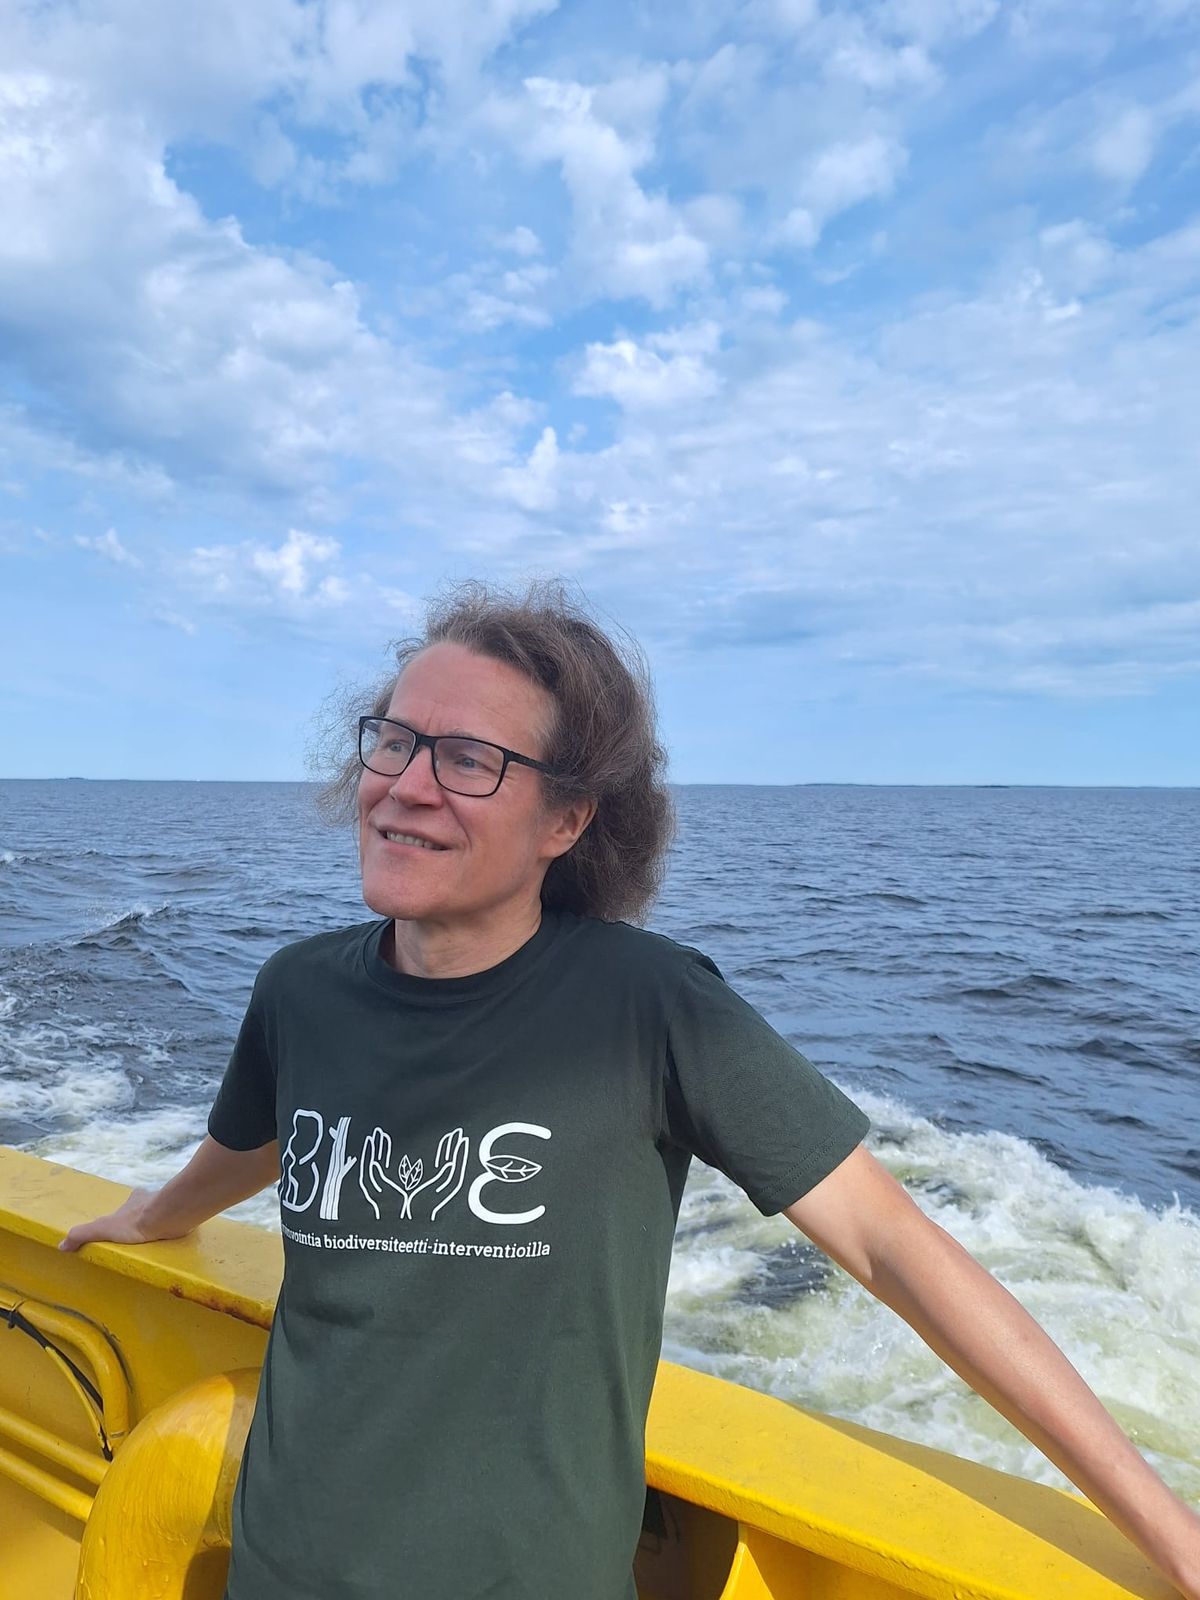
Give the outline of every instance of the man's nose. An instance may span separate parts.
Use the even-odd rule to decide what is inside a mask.
[[[435,777],[433,769],[433,750],[426,745],[416,751],[406,768],[389,785],[389,794],[398,798],[415,798],[427,802],[439,799],[443,792]]]

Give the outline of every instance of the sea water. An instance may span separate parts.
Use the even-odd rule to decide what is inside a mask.
[[[1200,790],[685,786],[676,791],[680,825],[663,894],[649,925],[711,954],[729,981],[870,1115],[870,1149],[925,1210],[1009,1288],[1051,1335],[1173,1489],[1200,1507],[1200,876]],[[353,840],[319,823],[306,784],[92,782],[0,781],[0,1141],[132,1184],[158,1184],[174,1173],[197,1145],[258,967],[282,943],[364,919]],[[665,1356],[784,1398],[1064,1488],[1068,1480],[885,1308],[780,1217],[764,1220],[728,1179],[695,1163],[681,1212],[667,1308]],[[270,1189],[231,1214],[277,1228],[277,1200]]]

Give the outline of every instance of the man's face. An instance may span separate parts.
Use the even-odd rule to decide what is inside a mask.
[[[548,862],[566,848],[559,817],[543,813],[540,774],[511,762],[499,789],[489,797],[459,795],[443,789],[433,777],[431,751],[423,747],[397,779],[361,770],[358,793],[359,838],[364,900],[374,912],[402,920],[468,923],[503,906],[535,902]],[[425,734],[460,733],[487,740],[537,759],[544,759],[544,742],[554,711],[552,697],[514,668],[450,642],[438,642],[411,659],[400,675],[386,714]],[[390,841],[388,832],[416,835],[439,848]]]

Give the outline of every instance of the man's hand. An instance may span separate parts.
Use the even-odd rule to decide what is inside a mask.
[[[186,1228],[174,1234],[155,1232],[152,1222],[147,1222],[147,1209],[157,1193],[149,1189],[136,1188],[116,1211],[72,1227],[59,1245],[60,1250],[71,1252],[78,1250],[82,1245],[98,1241],[109,1241],[127,1244],[144,1244],[157,1239],[182,1236]]]
[[[187,1165],[158,1191],[137,1187],[115,1211],[71,1227],[58,1248],[70,1253],[91,1242],[105,1241],[136,1245],[182,1237],[207,1219],[256,1194],[279,1177],[279,1150],[277,1140],[248,1151],[229,1150],[207,1135]]]

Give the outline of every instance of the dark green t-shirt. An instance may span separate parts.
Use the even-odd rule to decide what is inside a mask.
[[[431,981],[397,973],[379,954],[386,918],[284,947],[264,964],[208,1124],[214,1140],[242,1150],[279,1138],[285,1269],[234,1504],[230,1600],[634,1600],[631,1568],[644,1508],[644,1425],[656,1369],[674,1227],[692,1153],[731,1176],[765,1215],[787,1207],[839,1164],[868,1132],[868,1117],[766,1024],[699,952],[630,925],[547,912],[533,938],[497,967],[466,977]]]

